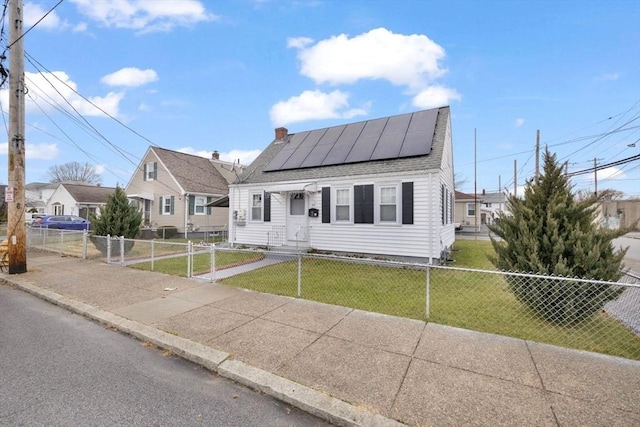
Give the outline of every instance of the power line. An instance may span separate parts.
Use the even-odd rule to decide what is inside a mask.
[[[19,41],[23,38],[34,28],[52,12],[58,6],[64,1],[62,0],[58,0],[60,1],[47,12],[35,23],[14,41],[9,45],[8,45],[6,49],[10,49],[15,43]]]
[[[592,168],[587,169],[579,171],[568,173],[564,176],[571,177],[589,173],[593,173],[595,171],[599,170],[632,162],[640,159],[640,154],[633,156],[613,162],[598,165]]]

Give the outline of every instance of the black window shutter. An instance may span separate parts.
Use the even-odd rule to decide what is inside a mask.
[[[173,196],[171,196],[170,201],[170,214],[173,215],[174,213],[174,205],[175,197]]]
[[[322,211],[322,223],[330,223],[331,213],[330,189],[331,187],[322,187],[322,201],[321,205]]]
[[[193,195],[189,195],[189,215],[194,215],[195,209],[195,196]]]
[[[264,217],[263,221],[266,222],[270,222],[271,216],[271,193],[267,192],[265,192],[264,197]]]
[[[373,224],[374,220],[374,204],[373,200],[374,192],[374,187],[371,183],[370,185],[358,185],[354,186],[354,223],[360,223]]]
[[[147,166],[146,162],[143,166],[143,181],[146,181],[147,179]]]
[[[157,179],[157,162],[154,162],[153,165],[153,179]]]
[[[414,224],[414,215],[413,192],[413,182],[403,182],[402,185],[402,224]]]
[[[211,216],[212,208],[211,206],[207,206],[206,210],[206,214]],[[207,205],[211,202],[213,198],[211,197],[207,197],[206,201]]]
[[[163,213],[163,198],[161,195],[159,198],[159,214],[162,215]]]

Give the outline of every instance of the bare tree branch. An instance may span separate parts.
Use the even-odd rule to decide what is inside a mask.
[[[81,182],[91,184],[101,184],[101,177],[97,172],[95,167],[87,163],[83,164],[73,161],[60,165],[54,165],[49,168],[47,172],[50,183],[67,182],[71,181],[74,182]]]

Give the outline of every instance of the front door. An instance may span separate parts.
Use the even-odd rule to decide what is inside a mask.
[[[286,229],[287,227],[287,240],[294,242],[308,241],[308,224],[307,222],[305,192],[293,193],[293,192],[289,194],[288,200],[287,219]]]
[[[144,200],[143,218],[144,224],[150,224],[151,206],[151,200],[145,199]]]

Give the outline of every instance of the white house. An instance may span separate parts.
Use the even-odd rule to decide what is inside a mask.
[[[450,250],[454,241],[453,208],[454,188],[451,125],[449,107],[428,110],[291,134],[284,128],[276,129],[275,139],[230,187],[229,199],[230,243],[263,246],[284,246],[338,252],[399,256],[438,260]]]
[[[88,184],[74,183],[60,183],[46,202],[45,212],[50,215],[75,215],[87,219],[89,213],[95,214],[98,213],[99,208],[105,205],[109,196],[115,192],[115,188],[98,186]]]

